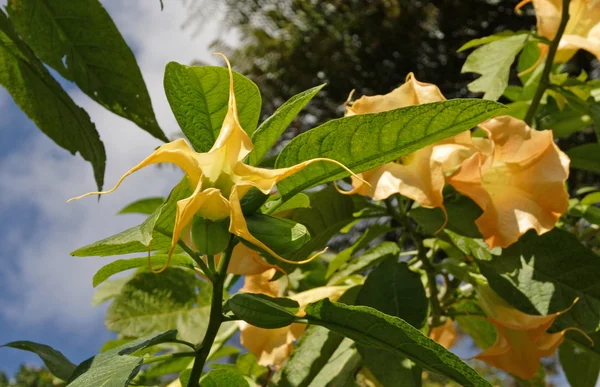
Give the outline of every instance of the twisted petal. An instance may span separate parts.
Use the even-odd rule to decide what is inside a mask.
[[[200,179],[200,171],[197,166],[196,153],[184,139],[179,139],[161,146],[149,156],[122,176],[113,188],[107,191],[97,192],[91,192],[68,200],[68,202],[92,195],[107,194],[116,190],[125,178],[137,171],[151,164],[162,163],[166,162],[174,164],[180,167],[189,177],[192,183],[197,183]]]
[[[494,145],[492,154],[488,155],[478,152],[465,161],[457,172],[448,178],[448,182],[458,191],[472,198],[484,211],[476,223],[488,245],[492,248],[497,246],[506,247],[518,240],[520,236],[530,229],[534,229],[540,235],[552,229],[559,218],[568,209],[568,194],[564,185],[568,175],[569,158],[554,144],[551,131],[534,131],[522,121],[506,116],[491,120],[482,126],[488,130]]]

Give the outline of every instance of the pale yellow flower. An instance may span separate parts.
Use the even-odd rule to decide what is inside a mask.
[[[457,167],[461,161],[472,153],[472,144],[469,130],[451,138],[423,148],[398,160],[359,174],[369,185],[358,179],[353,177],[354,192],[371,197],[376,200],[381,200],[398,193],[414,200],[424,207],[432,208],[437,207],[444,209],[442,192],[445,180],[445,174]],[[446,100],[437,86],[417,81],[412,73],[407,76],[405,83],[386,95],[364,96],[357,100],[346,108],[346,116],[382,112],[412,105],[443,101]]]
[[[480,304],[488,316],[487,320],[493,324],[496,329],[497,337],[494,345],[480,353],[476,358],[485,362],[490,365],[527,380],[534,377],[540,366],[540,361],[542,357],[552,356],[563,341],[565,333],[571,328],[555,333],[546,333],[557,317],[569,311],[572,306],[562,311],[546,316],[529,315],[518,310],[499,297],[489,286],[481,286],[479,290]]]
[[[112,189],[102,192],[93,192],[71,199],[76,200],[86,196],[110,193],[114,191],[127,176],[151,164],[168,162],[179,166],[187,175],[194,190],[191,196],[177,202],[177,210],[169,258],[175,248],[182,233],[196,215],[213,221],[230,218],[229,231],[270,254],[279,260],[294,264],[302,263],[309,260],[298,262],[288,260],[280,256],[259,240],[250,234],[240,204],[241,199],[253,186],[266,194],[270,193],[278,182],[314,163],[323,161],[333,163],[353,173],[340,163],[334,160],[323,158],[312,159],[288,168],[270,169],[257,168],[243,163],[244,158],[253,150],[252,141],[239,122],[234,89],[233,76],[229,62],[226,60],[230,75],[230,84],[228,110],[218,137],[213,146],[207,153],[196,153],[183,138],[161,146],[147,158],[123,175]],[[159,272],[168,267],[168,263]]]
[[[569,173],[569,158],[553,143],[553,134],[551,130],[537,131],[532,129],[523,121],[507,116],[503,116],[488,121],[480,125],[488,133],[490,138],[478,140],[479,149],[488,148],[492,151],[480,151],[468,158],[454,174],[450,176],[447,180],[455,189],[474,200],[483,210],[483,214],[475,222],[489,247],[506,247],[517,241],[527,230],[534,229],[539,235],[550,231],[563,213],[567,210],[569,196],[564,185]]]
[[[279,365],[287,358],[294,348],[294,343],[303,333],[306,328],[305,324],[294,323],[285,327],[274,329],[266,329],[253,326],[243,321],[238,321],[241,333],[241,342],[243,346],[256,356],[260,365]],[[328,298],[332,301],[336,301],[349,288],[345,286],[325,286],[316,288],[288,297],[298,302],[300,306],[298,313],[299,317],[304,314],[304,309],[309,303]],[[275,281],[268,282],[275,273],[275,269],[269,269],[263,273],[245,277],[244,287],[239,290],[243,292],[264,294],[273,297],[278,297],[280,293],[279,283]]]
[[[556,59],[559,62],[567,62],[579,49],[583,49],[593,54],[600,60],[600,0],[571,0],[569,8],[569,20],[562,38],[559,44]],[[517,5],[517,11],[526,4],[533,3],[536,13],[538,34],[552,41],[558,32],[562,11],[562,0],[525,0]],[[548,45],[539,45],[542,50],[542,57],[544,57],[548,50]]]

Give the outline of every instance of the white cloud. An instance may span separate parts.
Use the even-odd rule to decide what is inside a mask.
[[[81,246],[117,232],[140,222],[141,218],[129,215],[115,216],[116,212],[126,204],[142,196],[165,195],[178,179],[179,173],[170,168],[148,168],[128,178],[117,192],[103,197],[99,204],[94,197],[66,205],[67,198],[95,189],[90,163],[85,162],[78,156],[72,157],[38,131],[25,147],[4,157],[0,166],[0,210],[25,209],[35,214],[36,226],[30,229],[19,227],[20,222],[17,218],[2,220],[14,224],[9,235],[0,236],[0,241],[11,246],[16,255],[2,258],[12,264],[0,266],[1,278],[6,278],[0,297],[0,312],[11,323],[50,327],[74,333],[90,334],[88,326],[96,326],[104,311],[89,306],[93,293],[91,282],[94,272],[112,258],[74,258],[69,256],[69,252]],[[204,27],[198,36],[192,37],[191,30],[182,30],[181,26],[186,16],[186,8],[180,2],[165,2],[165,9],[161,13],[159,1],[139,0],[115,0],[103,2],[128,42],[134,50],[151,95],[158,120],[168,136],[179,130],[165,97],[162,85],[164,65],[172,60],[187,64],[196,59],[218,64],[207,48],[217,31],[215,24]],[[104,186],[109,187],[128,169],[149,154],[160,143],[129,122],[107,111],[78,91],[72,97],[89,112],[99,131],[106,148],[108,160]],[[6,102],[0,93],[0,106],[4,109],[11,108],[11,104]]]

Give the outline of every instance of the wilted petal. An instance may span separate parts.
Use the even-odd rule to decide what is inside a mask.
[[[527,126],[525,122],[506,116],[490,120],[481,126],[489,130],[494,151],[491,155],[478,152],[465,161],[457,172],[448,178],[448,182],[458,191],[472,198],[484,211],[476,223],[488,245],[492,248],[497,246],[506,247],[515,242],[528,230],[533,229],[542,234],[552,229],[559,218],[568,209],[568,194],[564,185],[568,175],[569,158],[553,143],[552,131],[536,131]]]

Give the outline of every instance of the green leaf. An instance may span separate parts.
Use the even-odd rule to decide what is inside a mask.
[[[253,165],[258,165],[263,158],[277,141],[300,112],[306,105],[325,85],[324,84],[305,91],[294,96],[277,109],[275,113],[264,121],[252,135],[252,141],[254,145],[253,151],[248,155],[247,160],[248,164]]]
[[[209,372],[203,376],[200,380],[200,387],[221,387],[225,386],[230,387],[249,387],[248,383],[241,373],[228,369],[216,369]]]
[[[147,89],[133,53],[123,38],[109,15],[98,0],[20,0],[8,5],[7,9],[17,31],[38,57],[65,78],[76,83],[83,92],[110,111],[130,120],[155,137],[166,142],[167,138],[157,123]]]
[[[144,378],[154,378],[162,376],[181,372],[189,366],[193,361],[193,357],[182,357],[178,358],[173,358],[154,364],[150,365],[150,367],[143,371]]]
[[[97,306],[103,303],[116,297],[120,294],[123,287],[130,279],[130,277],[126,277],[122,278],[118,278],[113,280],[108,280],[103,283],[101,287],[96,290],[92,299],[92,306]]]
[[[301,338],[296,347],[284,365],[277,371],[269,382],[269,386],[274,387],[308,387],[319,372],[327,363],[342,341],[344,337],[323,327],[315,326],[310,326]]]
[[[591,117],[593,122],[597,140],[597,142],[600,142],[600,103],[597,102],[592,99],[588,102],[588,106]]]
[[[356,173],[368,170],[413,152],[423,147],[467,130],[489,118],[502,114],[507,109],[502,105],[495,102],[469,99],[454,100],[411,106],[375,114],[357,115],[329,121],[322,125],[296,137],[282,150],[276,162],[276,168],[288,167],[315,158],[328,158],[336,160]],[[310,166],[280,182],[277,187],[284,198],[288,198],[310,187],[348,176],[348,172],[332,163],[320,162]]]
[[[384,261],[374,270],[368,276],[357,297],[357,305],[369,306],[388,315],[399,317],[418,329],[422,328],[426,321],[428,313],[428,301],[420,275],[410,270],[406,263],[398,262],[394,259],[389,259]]]
[[[562,344],[559,349],[559,358],[562,368],[571,387],[584,387],[595,386],[600,372],[600,358],[586,351],[583,351],[568,341]]]
[[[600,202],[600,192],[593,192],[588,194],[581,200],[581,204],[584,205],[593,205],[599,202]],[[592,188],[595,190],[595,187]]]
[[[256,356],[251,353],[246,353],[239,356],[236,361],[236,367],[242,374],[251,378],[255,379],[259,377],[269,370],[268,368],[260,365],[257,362]]]
[[[520,31],[516,32],[508,30],[499,33],[484,37],[480,38],[474,39],[466,43],[457,50],[457,54],[458,53],[465,51],[471,48],[487,44],[496,41],[505,39],[512,36],[524,34],[529,33],[526,31]]]
[[[357,296],[357,304],[371,307],[388,315],[401,318],[419,330],[426,322],[429,306],[428,300],[419,274],[412,272],[405,263],[400,263],[395,259],[389,259],[384,261],[374,270],[370,273]],[[366,367],[371,371],[378,381],[384,385],[392,385],[393,380],[400,381],[403,386],[417,386],[420,382],[421,369],[402,356],[377,348],[359,345],[358,350]]]
[[[300,193],[284,202],[282,201],[280,197],[275,199],[271,201],[267,201],[264,206],[264,213],[269,214],[273,213],[278,214],[299,208],[310,208],[310,197],[304,193]]]
[[[565,106],[564,110],[553,110],[544,115],[540,119],[540,123],[541,129],[549,129],[553,131],[555,138],[562,138],[589,127],[592,122],[589,116],[585,115],[569,106]]]
[[[100,191],[102,187],[106,161],[105,149],[97,131],[88,114],[76,104],[25,44],[19,39],[6,15],[0,10],[0,85],[4,86],[11,95],[15,102],[40,129],[58,145],[73,154],[79,152],[81,156],[92,164],[96,183]]]
[[[262,328],[269,329],[279,328],[287,326],[294,322],[299,305],[296,301],[286,298],[273,298],[262,294],[242,293],[237,293],[227,301],[226,305],[233,313],[236,317],[245,321],[252,325]]]
[[[5,347],[9,347],[35,353],[40,357],[52,375],[67,382],[77,366],[72,363],[60,352],[49,346],[28,341],[14,341],[0,346],[0,348]]]
[[[427,370],[444,375],[464,386],[491,386],[488,382],[456,356],[424,335],[402,319],[386,315],[372,308],[361,306],[349,306],[339,303],[333,303],[327,299],[306,306],[306,318],[313,324],[324,326],[353,340],[358,344],[370,347],[386,350],[398,355],[406,357]]]
[[[577,146],[568,150],[567,155],[571,160],[571,168],[583,169],[583,170],[595,172],[600,172],[600,144],[595,144],[585,144]]]
[[[113,275],[124,271],[136,268],[144,268],[148,267],[148,257],[142,257],[138,258],[134,258],[117,260],[106,265],[96,272],[93,278],[93,287],[97,286]],[[180,254],[175,254],[171,256],[170,266],[183,266],[193,270],[195,267],[195,262],[188,255]],[[156,254],[149,257],[153,268],[157,269],[162,267],[167,262],[168,254]]]
[[[464,299],[452,305],[452,313],[457,313],[458,315],[453,317],[463,331],[469,335],[480,349],[484,350],[489,348],[495,343],[497,334],[495,326],[484,318],[485,314],[476,300]]]
[[[517,308],[531,314],[549,314],[567,309],[578,296],[580,300],[573,307],[570,312],[560,316],[555,323],[555,327],[560,330],[570,327],[577,327],[587,332],[600,331],[600,289],[598,278],[600,271],[600,257],[580,243],[574,235],[566,231],[556,228],[540,236],[531,231],[524,235],[519,241],[488,261],[478,261],[482,274],[486,276],[492,288],[503,298]]]
[[[349,247],[338,253],[334,259],[329,264],[326,275],[327,278],[331,277],[337,270],[351,259],[353,255],[367,246],[370,242],[392,230],[392,228],[387,224],[375,224],[364,231],[364,233]]]
[[[267,215],[257,213],[246,218],[247,226],[250,233],[277,253],[285,256],[296,251],[304,245],[311,239],[311,235],[308,230],[304,225],[293,220]]]
[[[136,351],[166,342],[173,341],[176,337],[177,331],[168,331],[147,336],[130,342],[121,346],[99,354],[79,364],[75,370],[68,383],[69,387],[84,387],[97,386],[124,387],[128,386],[130,381],[135,377],[140,370],[143,362],[143,358],[131,355]]]
[[[355,386],[355,374],[360,365],[360,356],[353,341],[349,339],[345,338],[321,369],[312,381],[311,386]]]
[[[151,215],[141,224],[114,235],[78,249],[72,252],[71,255],[80,257],[91,256],[108,256],[161,250],[165,251],[169,249],[171,244],[171,235],[174,224],[177,201],[188,197],[192,191],[190,187],[188,178],[184,177],[181,181],[171,192],[167,200]]]
[[[481,234],[474,222],[483,212],[479,206],[468,197],[461,195],[457,195],[451,198],[445,197],[444,204],[448,215],[448,221],[445,228],[461,235],[473,238],[481,238]],[[421,207],[415,207],[410,210],[409,215],[429,234],[435,234],[443,225],[446,217],[441,209],[437,208],[432,209]]]
[[[165,92],[172,110],[183,132],[197,152],[209,152],[219,133],[228,108],[229,84],[229,74],[227,69],[223,67],[207,66],[186,66],[172,61],[166,66],[164,82]],[[234,86],[239,120],[242,127],[250,136],[255,130],[260,114],[262,100],[257,86],[247,78],[234,71]]]
[[[396,243],[386,241],[368,250],[364,253],[351,261],[343,265],[329,280],[328,284],[333,285],[343,280],[344,278],[353,274],[359,273],[387,259],[397,259],[400,254],[400,249]]]
[[[211,288],[210,284],[197,278],[194,272],[178,268],[169,268],[159,274],[145,272],[139,273],[126,283],[118,296],[114,298],[106,313],[105,324],[108,329],[121,335],[137,337],[163,331],[169,329],[177,329],[182,339],[191,342],[199,342],[203,335],[208,322],[210,306]]]
[[[513,63],[517,54],[521,51],[528,37],[528,33],[523,33],[491,42],[477,49],[470,54],[465,63],[461,71],[462,73],[473,72],[482,76],[469,84],[468,89],[472,92],[485,92],[483,98],[489,100],[496,100],[501,96],[508,85],[508,80],[511,66]]]
[[[149,215],[156,211],[159,207],[166,199],[162,197],[151,197],[137,200],[129,204],[119,211],[117,214],[136,213]]]

